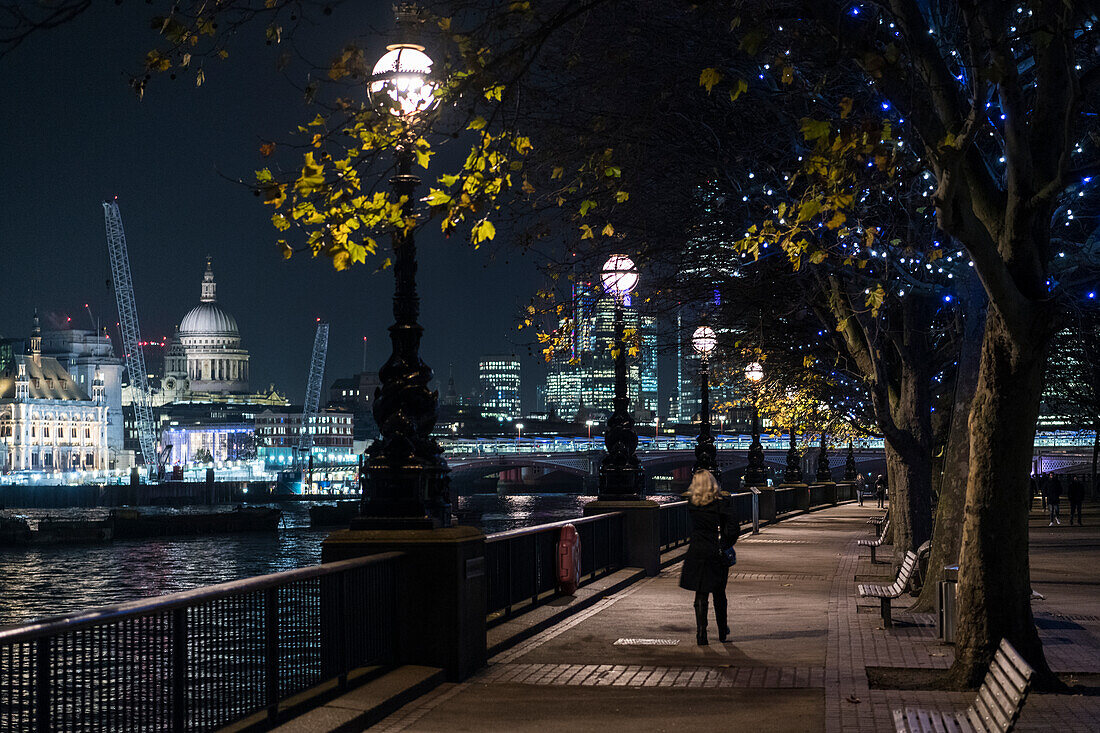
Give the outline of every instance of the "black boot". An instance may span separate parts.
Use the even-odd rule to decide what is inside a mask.
[[[727,604],[724,592],[714,594],[715,615],[719,633],[719,642],[727,642],[730,633],[730,629],[727,622]]]
[[[696,618],[697,632],[697,645],[708,645],[707,632],[707,622],[708,606],[707,599],[705,595],[701,597],[697,596],[694,605]]]

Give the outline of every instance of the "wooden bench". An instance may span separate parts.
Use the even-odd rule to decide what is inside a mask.
[[[881,612],[884,626],[888,628],[892,627],[891,600],[897,598],[906,591],[917,564],[917,555],[912,551],[908,551],[899,570],[898,576],[890,586],[874,584],[861,584],[857,587],[860,597],[872,597],[880,599]]]
[[[873,540],[862,539],[858,541],[858,546],[869,547],[871,550],[871,562],[876,564],[876,549],[884,543],[889,533],[890,525],[889,519],[887,519],[882,526],[879,536]]]
[[[979,690],[977,698],[965,711],[955,713],[907,707],[903,710],[892,710],[897,733],[952,733],[956,731],[964,733],[1007,733],[1014,728],[1029,692],[1033,671],[1007,640],[1002,640]]]
[[[874,516],[867,519],[866,522],[875,526],[876,532],[881,529],[882,525],[888,518],[888,511],[879,516]]]

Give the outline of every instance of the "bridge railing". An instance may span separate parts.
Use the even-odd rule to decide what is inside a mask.
[[[246,579],[42,620],[23,626],[0,630],[0,731],[215,730],[263,711],[273,718],[282,700],[362,666],[391,664],[396,659],[397,553],[387,553]]]
[[[517,612],[543,604],[557,595],[557,552],[562,526],[573,524],[580,538],[581,554],[581,586],[624,566],[624,513],[614,512],[492,534],[486,537],[485,550],[488,621],[490,625],[502,622]]]

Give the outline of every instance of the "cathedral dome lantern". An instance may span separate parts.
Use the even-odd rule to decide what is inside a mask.
[[[200,304],[191,309],[180,323],[179,330],[180,336],[206,336],[239,337],[238,327],[235,318],[216,304],[216,284],[213,273],[211,260],[208,258],[201,286]]]

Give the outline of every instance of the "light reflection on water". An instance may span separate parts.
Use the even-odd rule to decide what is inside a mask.
[[[0,548],[0,626],[25,623],[33,619],[179,591],[316,564],[320,562],[321,542],[334,527],[310,528],[307,502],[280,503],[285,518],[277,533],[249,533],[199,537],[117,541],[108,543],[61,546],[41,546],[30,549]],[[583,514],[583,505],[595,497],[557,494],[498,496],[491,493],[458,498],[454,511],[461,524],[477,526],[491,533],[578,517]],[[25,515],[34,524],[41,517],[106,519],[106,510],[89,509],[7,510],[4,515]],[[672,497],[652,497],[660,501]]]

